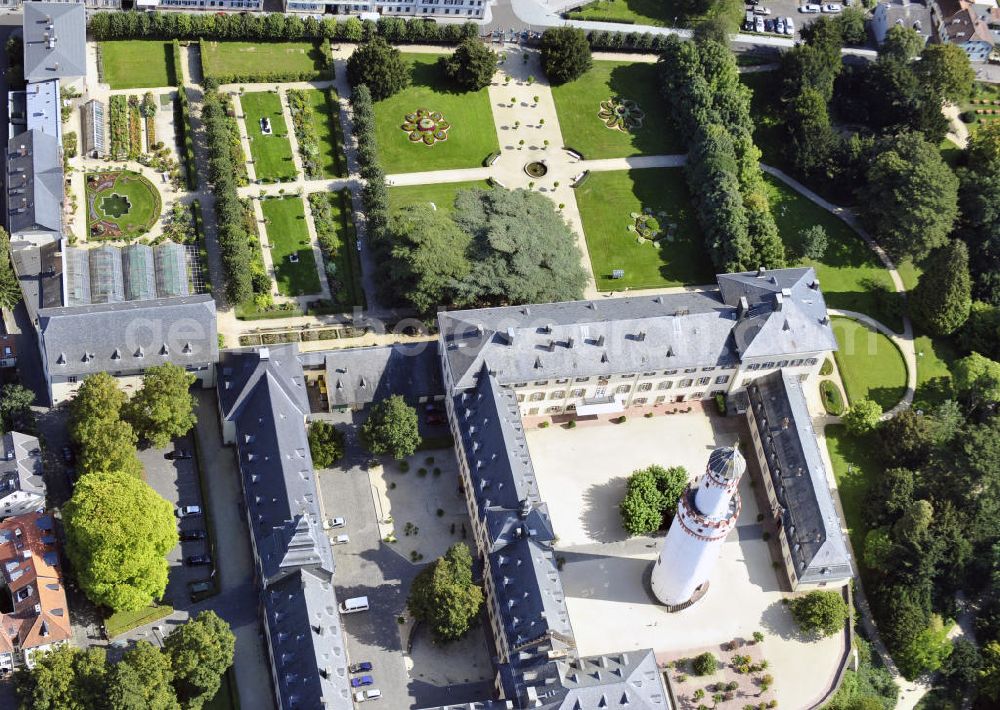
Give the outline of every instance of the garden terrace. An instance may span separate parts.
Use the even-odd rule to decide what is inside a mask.
[[[437,66],[438,54],[404,54],[403,59],[411,64],[412,86],[375,104],[376,126],[376,138],[384,170],[389,174],[454,168],[479,167],[486,156],[499,149],[487,88],[469,92],[456,92],[444,78]],[[432,145],[411,141],[407,133],[400,129],[408,115],[416,113],[420,109],[441,114],[450,126],[447,132],[447,140],[437,141]]]
[[[258,179],[268,181],[281,181],[292,180],[297,176],[286,126],[282,111],[280,94],[273,92],[250,92],[242,95],[240,99],[245,118],[245,124],[256,175]],[[261,119],[268,119],[271,131],[265,134]]]
[[[287,296],[295,296],[319,293],[321,289],[314,256],[305,219],[303,200],[298,197],[263,199],[261,206],[264,216],[276,282],[280,293]]]

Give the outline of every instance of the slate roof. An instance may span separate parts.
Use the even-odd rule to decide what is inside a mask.
[[[559,663],[561,684],[567,691],[565,697],[550,707],[562,710],[595,710],[618,707],[645,710],[669,710],[670,704],[652,648],[634,651],[587,657]]]
[[[23,4],[24,76],[27,83],[55,78],[69,77],[73,78],[86,76],[86,50],[85,45],[86,15],[83,3],[50,3],[31,2]]]
[[[782,508],[782,521],[798,580],[806,583],[843,581],[852,576],[849,554],[841,531],[842,527],[834,505],[825,469],[800,383],[791,375],[780,371],[755,380],[747,389],[750,404],[753,408],[760,437],[768,456],[771,477],[775,493]]]
[[[319,708],[333,710],[353,708],[346,657],[335,589],[329,578],[315,575],[309,571],[299,570],[270,586],[263,593],[264,616],[278,690],[283,702],[281,707],[306,709]]]
[[[24,90],[26,121],[26,130],[36,129],[61,141],[62,133],[60,85],[58,79],[29,83]]]
[[[37,246],[24,242],[12,242],[11,249],[12,260],[17,274],[30,320],[34,323],[37,319],[39,310],[45,308],[54,308],[62,305],[62,274],[63,266],[62,257],[57,241]]]
[[[38,130],[29,130],[10,139],[7,144],[6,165],[6,198],[8,230],[14,239],[21,232],[47,231],[59,235],[62,229],[63,173],[60,151],[61,147],[57,139]]]
[[[44,481],[41,451],[39,441],[36,437],[17,432],[6,432],[0,440],[2,447],[0,454],[0,499],[15,491],[21,491],[41,497],[43,508],[47,489]]]
[[[395,394],[403,395],[408,401],[415,402],[421,397],[430,397],[444,395],[444,388],[441,373],[437,341],[376,347],[342,349],[325,353],[326,380],[329,396],[330,406],[348,406],[368,404]]]
[[[782,356],[837,349],[818,282],[811,267],[718,276],[721,290],[448,312],[439,313],[439,327],[454,388],[469,388],[484,364],[502,385],[535,380],[702,366],[730,367],[747,358]]]
[[[148,367],[169,361],[181,366],[214,363],[218,358],[215,304],[211,296],[205,295],[144,301],[43,309],[38,312],[38,327],[46,369],[50,376],[83,376],[104,371],[110,372]]]

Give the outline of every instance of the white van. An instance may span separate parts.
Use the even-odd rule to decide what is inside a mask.
[[[360,597],[350,598],[341,603],[340,610],[343,613],[354,613],[369,610],[369,602],[367,596],[362,596]]]
[[[381,698],[381,692],[377,689],[368,689],[370,690],[359,691],[355,692],[354,697],[355,701],[359,703],[371,700],[375,700]]]

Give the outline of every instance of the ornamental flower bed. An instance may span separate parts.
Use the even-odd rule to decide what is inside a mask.
[[[604,123],[607,128],[627,133],[642,127],[644,113],[635,101],[613,97],[600,103],[600,110],[597,115]]]
[[[399,127],[408,134],[410,142],[421,143],[428,146],[432,146],[437,142],[447,140],[450,125],[440,112],[419,109],[414,113],[406,114],[404,123]]]
[[[128,155],[128,116],[127,97],[123,95],[112,95],[109,101],[109,119],[111,139],[111,156],[113,160],[125,160]]]

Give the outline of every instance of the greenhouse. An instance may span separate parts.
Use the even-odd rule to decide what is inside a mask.
[[[121,302],[125,300],[125,292],[121,250],[111,246],[101,246],[91,250],[89,254],[91,297],[91,303],[106,303]]]
[[[168,241],[155,247],[155,261],[156,287],[159,297],[186,296],[190,294],[187,265],[187,254],[184,246],[173,242]]]
[[[88,251],[83,249],[67,247],[63,251],[63,264],[66,291],[65,300],[65,305],[69,306],[84,305],[90,304],[90,279]]]
[[[122,250],[123,267],[125,276],[126,298],[130,301],[155,299],[157,295],[155,267],[153,249],[146,245],[134,244],[126,247]]]

